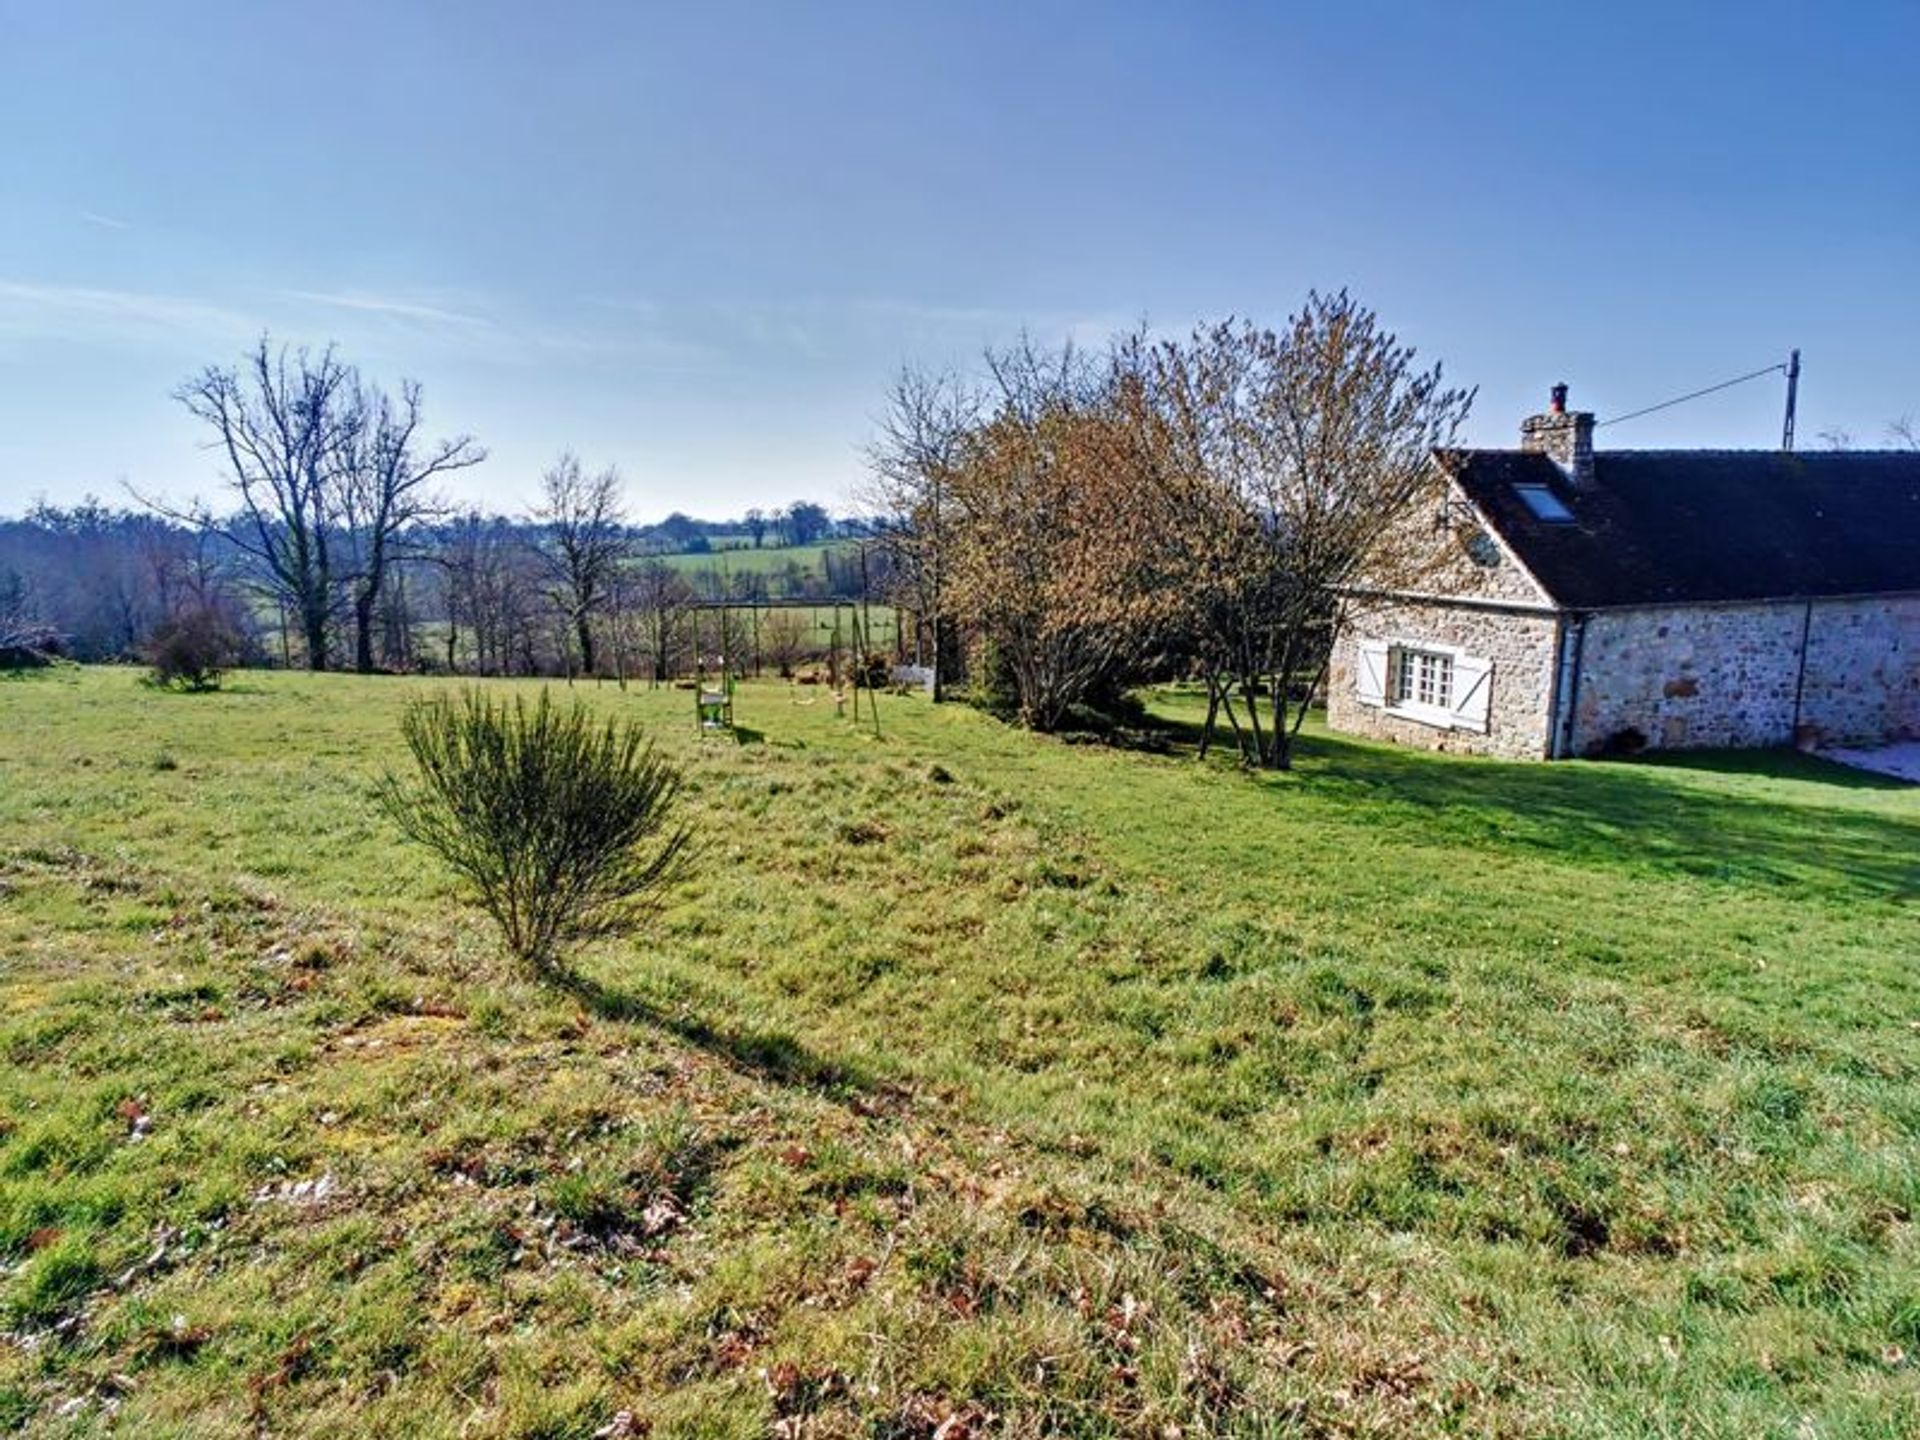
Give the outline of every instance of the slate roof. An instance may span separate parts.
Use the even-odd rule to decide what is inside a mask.
[[[1595,451],[1595,484],[1577,492],[1549,457],[1521,451],[1450,451],[1442,460],[1489,523],[1560,606],[1575,609],[1920,591],[1920,452]],[[1574,514],[1571,523],[1538,519],[1514,485],[1545,484]]]

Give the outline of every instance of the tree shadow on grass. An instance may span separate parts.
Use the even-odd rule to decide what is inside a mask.
[[[1371,827],[1405,830],[1410,838],[1549,853],[1557,859],[1598,869],[1629,869],[1794,887],[1842,897],[1909,902],[1920,899],[1920,813],[1910,818],[1870,807],[1872,794],[1910,790],[1908,783],[1786,749],[1659,752],[1630,759],[1522,763],[1437,754],[1311,730],[1299,736],[1292,774],[1268,778],[1277,790],[1294,783],[1315,798],[1350,808]],[[1198,714],[1169,713],[1163,707],[1153,715],[1176,755],[1197,755],[1204,726]],[[1232,736],[1216,734],[1211,758],[1225,769],[1238,763]],[[1768,792],[1767,782],[1789,782],[1806,787],[1790,797]]]
[[[1860,806],[1856,793],[1906,789],[1901,783],[1786,750],[1687,752],[1631,760],[1530,763],[1449,757],[1319,735],[1302,738],[1299,768],[1305,783],[1357,801],[1378,801],[1383,821],[1411,820],[1423,834],[1554,853],[1558,858],[1599,868],[1636,867],[1729,880],[1801,887],[1836,895],[1909,901],[1920,898],[1920,816],[1910,818]],[[1817,788],[1790,798],[1745,783],[1785,780]],[[1726,777],[1732,784],[1699,783],[1708,775]]]
[[[182,700],[201,700],[211,705],[218,699],[232,697],[259,697],[273,694],[271,690],[255,681],[236,677],[237,672],[226,672],[218,682],[198,689],[158,681],[150,672],[136,671],[132,682],[139,686],[146,695],[154,698],[173,697]]]
[[[603,1019],[651,1025],[710,1053],[736,1069],[760,1078],[820,1091],[838,1097],[892,1092],[858,1064],[821,1056],[784,1031],[716,1025],[687,1007],[663,1008],[645,997],[573,971],[555,977],[563,989],[587,1010]]]
[[[1746,775],[1803,781],[1841,790],[1905,791],[1915,789],[1915,782],[1847,765],[1793,749],[1782,748],[1767,750],[1734,750],[1653,752],[1627,760],[1618,759],[1588,762],[1731,775]]]
[[[56,661],[44,664],[10,664],[0,663],[0,683],[26,683],[36,681],[73,681],[79,679],[80,667],[72,662]]]

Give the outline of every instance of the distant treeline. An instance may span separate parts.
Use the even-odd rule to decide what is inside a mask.
[[[860,521],[835,521],[823,507],[810,501],[797,501],[788,506],[771,510],[750,509],[738,520],[706,521],[675,511],[658,523],[634,528],[633,540],[645,549],[667,554],[698,553],[731,548],[796,547],[862,532]]]
[[[30,628],[47,635],[54,650],[90,662],[132,657],[164,621],[188,608],[225,607],[243,615],[233,554],[218,537],[142,512],[112,509],[92,500],[67,510],[41,505],[19,520],[0,520],[0,632],[23,632]]]
[[[247,660],[257,664],[310,666],[301,620],[261,558],[232,540],[239,518],[193,523],[89,500],[68,509],[42,505],[17,519],[0,519],[0,633],[31,632],[49,637],[58,652],[88,663],[141,659],[150,636],[185,613],[214,611],[245,641]],[[565,673],[582,667],[576,618],[564,581],[565,562],[555,524],[472,511],[414,524],[391,538],[382,584],[365,620],[373,668],[507,674]],[[614,563],[587,616],[589,637],[603,635],[602,658],[639,673],[677,673],[691,659],[693,611],[706,602],[817,602],[861,597],[863,590],[861,546],[841,542],[865,532],[859,522],[835,521],[818,505],[803,503],[733,521],[701,521],[677,514],[655,525],[612,527],[605,539]],[[325,536],[335,557],[327,665],[353,665],[364,541],[342,525]],[[879,594],[886,559],[877,548],[867,556],[866,584]],[[780,546],[815,546],[784,559]],[[711,562],[687,562],[687,554],[711,554]]]
[[[539,499],[521,516],[490,515],[455,501],[442,486],[488,457],[473,436],[428,437],[421,385],[406,379],[391,389],[346,362],[335,349],[277,346],[264,335],[235,365],[210,365],[179,386],[174,397],[200,422],[222,460],[225,507],[114,509],[91,500],[68,510],[42,505],[19,520],[0,521],[0,665],[40,664],[62,653],[84,661],[147,658],[189,636],[210,665],[249,660],[319,670],[458,670],[483,674],[674,674],[708,641],[692,619],[703,606],[719,607],[719,651],[740,654],[724,605],[860,598],[885,575],[865,544],[833,545],[863,532],[810,500],[715,523],[676,513],[656,524],[632,525],[616,468],[590,471],[568,450],[539,476]],[[758,637],[759,607],[746,620]]]

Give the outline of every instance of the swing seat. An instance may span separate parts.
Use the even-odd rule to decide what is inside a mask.
[[[704,730],[732,730],[731,698],[723,691],[709,691],[703,689],[697,695],[697,711],[700,727]]]

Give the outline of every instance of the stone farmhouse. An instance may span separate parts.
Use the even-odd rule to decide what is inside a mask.
[[[1348,590],[1328,678],[1328,721],[1338,730],[1419,746],[1523,759],[1574,757],[1651,748],[1870,745],[1920,737],[1920,454],[1888,452],[1593,451],[1593,415],[1568,411],[1562,384],[1548,412],[1523,422],[1520,449],[1436,452],[1431,494],[1394,533],[1379,571]]]

